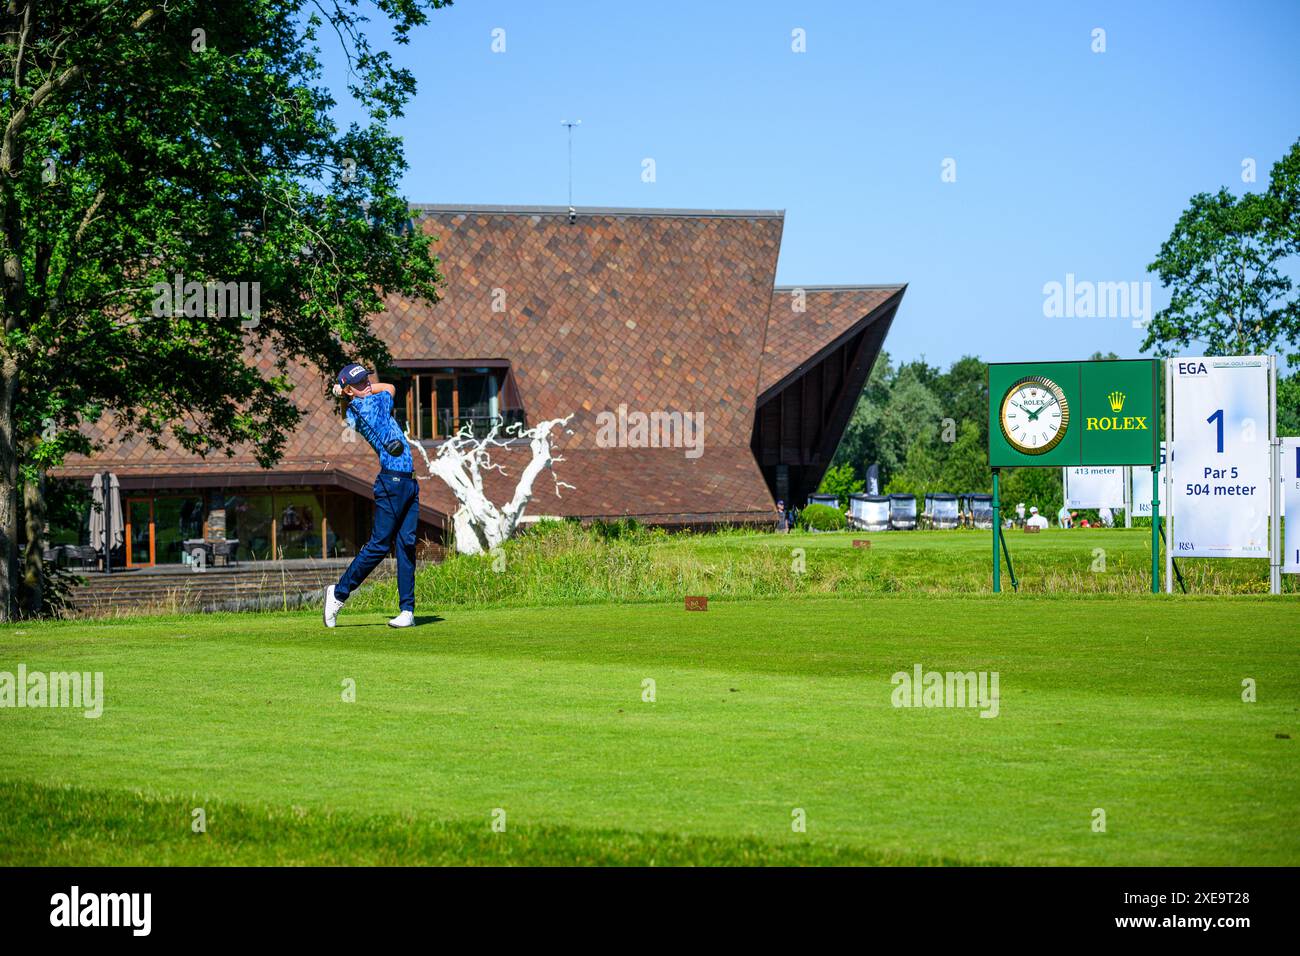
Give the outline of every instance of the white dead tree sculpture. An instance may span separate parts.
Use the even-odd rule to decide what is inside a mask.
[[[554,455],[551,446],[552,430],[566,426],[574,415],[563,418],[545,421],[530,430],[517,423],[506,427],[502,439],[500,426],[494,426],[483,438],[475,438],[468,426],[444,442],[432,460],[418,442],[411,440],[411,445],[418,450],[431,476],[439,477],[448,485],[460,506],[453,517],[455,545],[459,553],[470,555],[488,552],[512,536],[532,496],[533,484],[543,470],[552,469],[557,497],[561,488],[575,488],[555,477],[552,465],[565,459]],[[498,508],[483,491],[482,473],[493,470],[508,474],[503,466],[492,461],[492,449],[510,446],[511,440],[528,439],[533,457],[523,470],[510,501]]]

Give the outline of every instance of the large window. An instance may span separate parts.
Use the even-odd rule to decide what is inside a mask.
[[[369,521],[364,531],[358,531],[358,509],[360,502],[355,495],[348,493],[332,493],[324,495],[324,505],[327,519],[326,556],[331,557],[355,556],[360,545],[368,537]]]
[[[314,491],[307,490],[296,492],[275,493],[274,504],[277,526],[277,557],[285,559],[320,558],[323,554],[323,544],[322,533],[326,530],[322,522],[324,512],[318,495]]]
[[[226,521],[226,538],[239,540],[237,556],[242,560],[252,559],[263,560],[273,558],[272,549],[273,500],[270,492],[251,492],[247,494],[232,494],[225,499]]]
[[[394,414],[403,429],[418,440],[433,440],[449,437],[468,427],[475,436],[482,436],[494,425],[504,426],[524,422],[524,415],[513,397],[508,366],[489,367],[413,369],[397,369],[389,371],[389,379],[397,387]]]
[[[131,565],[179,564],[186,560],[182,546],[184,540],[225,538],[239,542],[235,556],[240,560],[340,558],[353,556],[370,531],[370,503],[349,491],[328,488],[284,487],[260,489],[224,489],[207,492],[123,493],[121,503],[128,541],[127,558]],[[76,533],[66,532],[63,537],[74,538]]]
[[[293,559],[354,556],[369,530],[369,504],[347,491],[305,488],[288,488],[232,496],[226,499],[228,532],[227,537],[240,539],[238,554],[242,559]]]

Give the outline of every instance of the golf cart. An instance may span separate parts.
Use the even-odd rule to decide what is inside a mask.
[[[886,495],[871,495],[860,493],[850,494],[848,520],[850,527],[860,530],[871,531],[887,531],[890,526],[890,497]]]
[[[925,516],[924,527],[941,530],[949,530],[957,528],[960,523],[960,515],[957,495],[945,493],[926,494]]]
[[[992,496],[989,494],[977,493],[966,494],[966,513],[969,517],[968,526],[978,529],[992,529],[993,525]]]
[[[889,525],[892,530],[915,530],[917,526],[917,507],[915,495],[896,493],[888,496],[889,500]]]

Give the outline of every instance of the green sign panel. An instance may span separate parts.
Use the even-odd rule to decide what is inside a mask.
[[[991,467],[1113,465],[1159,465],[1159,360],[1113,360],[1081,362],[1001,363],[989,365],[989,458]]]

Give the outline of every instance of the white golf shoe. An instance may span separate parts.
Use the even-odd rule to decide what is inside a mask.
[[[326,628],[335,628],[338,614],[345,602],[335,598],[335,586],[331,585],[325,588],[323,604],[323,618]]]
[[[413,612],[408,610],[403,610],[395,618],[388,620],[388,627],[403,628],[413,626],[415,622]]]

